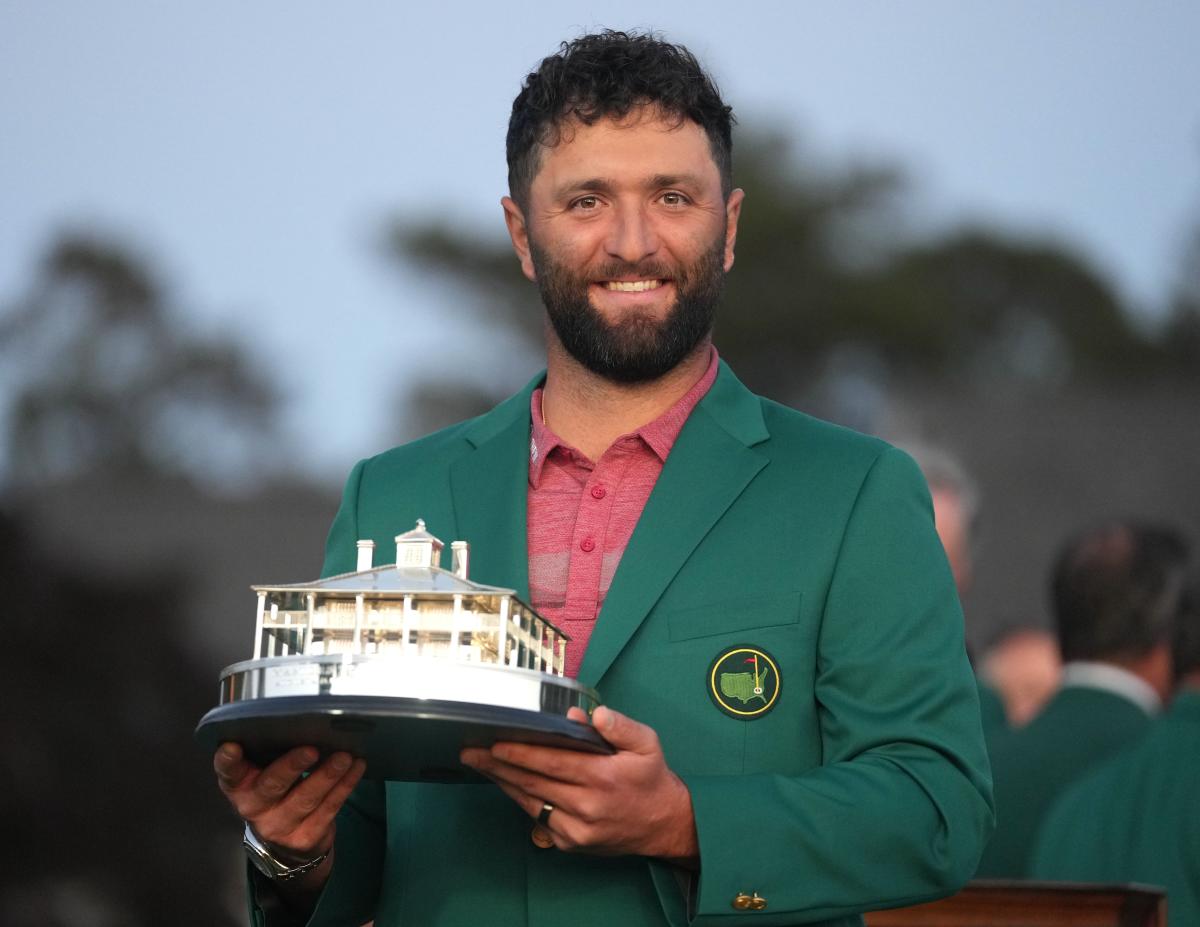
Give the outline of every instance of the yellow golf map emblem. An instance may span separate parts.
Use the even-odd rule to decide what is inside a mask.
[[[708,678],[709,693],[717,707],[730,716],[746,720],[752,720],[762,716],[773,708],[781,692],[781,680],[778,665],[766,651],[750,645],[739,645],[721,652],[710,666]]]

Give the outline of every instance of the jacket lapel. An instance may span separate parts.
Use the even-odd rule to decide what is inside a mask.
[[[622,558],[591,636],[579,674],[580,683],[596,685],[691,554],[704,537],[767,462],[767,457],[752,447],[768,438],[759,399],[745,389],[723,362],[717,380],[689,418],[672,449]]]
[[[457,536],[471,543],[470,575],[475,581],[514,588],[522,601],[529,602],[526,524],[526,490],[528,478],[530,432],[529,413],[531,393],[545,377],[540,373],[526,388],[468,426],[464,436],[472,449],[449,467]]]

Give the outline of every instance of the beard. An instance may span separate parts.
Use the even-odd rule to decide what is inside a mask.
[[[586,369],[610,381],[629,384],[643,383],[658,379],[676,367],[712,332],[716,310],[724,284],[724,238],[723,234],[691,265],[673,268],[656,261],[636,263],[612,261],[591,272],[576,273],[530,240],[531,253],[541,297],[556,335],[568,353]],[[589,283],[598,279],[616,279],[633,275],[643,279],[671,279],[677,296],[661,321],[648,313],[634,313],[612,324],[589,302]]]

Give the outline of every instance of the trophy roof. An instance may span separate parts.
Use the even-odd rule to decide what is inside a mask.
[[[291,584],[267,585],[255,585],[251,588],[257,592],[315,592],[338,595],[378,594],[393,595],[440,593],[447,594],[516,596],[516,590],[488,585],[464,579],[452,572],[437,567],[397,569],[394,565],[385,565],[362,571],[346,573],[314,581]]]
[[[426,529],[426,522],[422,519],[418,519],[415,528],[401,534],[395,538],[395,542],[429,542],[435,545],[439,549],[444,548],[444,543]]]

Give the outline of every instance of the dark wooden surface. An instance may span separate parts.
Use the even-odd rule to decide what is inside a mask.
[[[915,906],[868,913],[865,917],[867,927],[1166,927],[1166,898],[1163,889],[1142,885],[1104,885],[991,880],[972,882],[956,895],[934,902]]]

